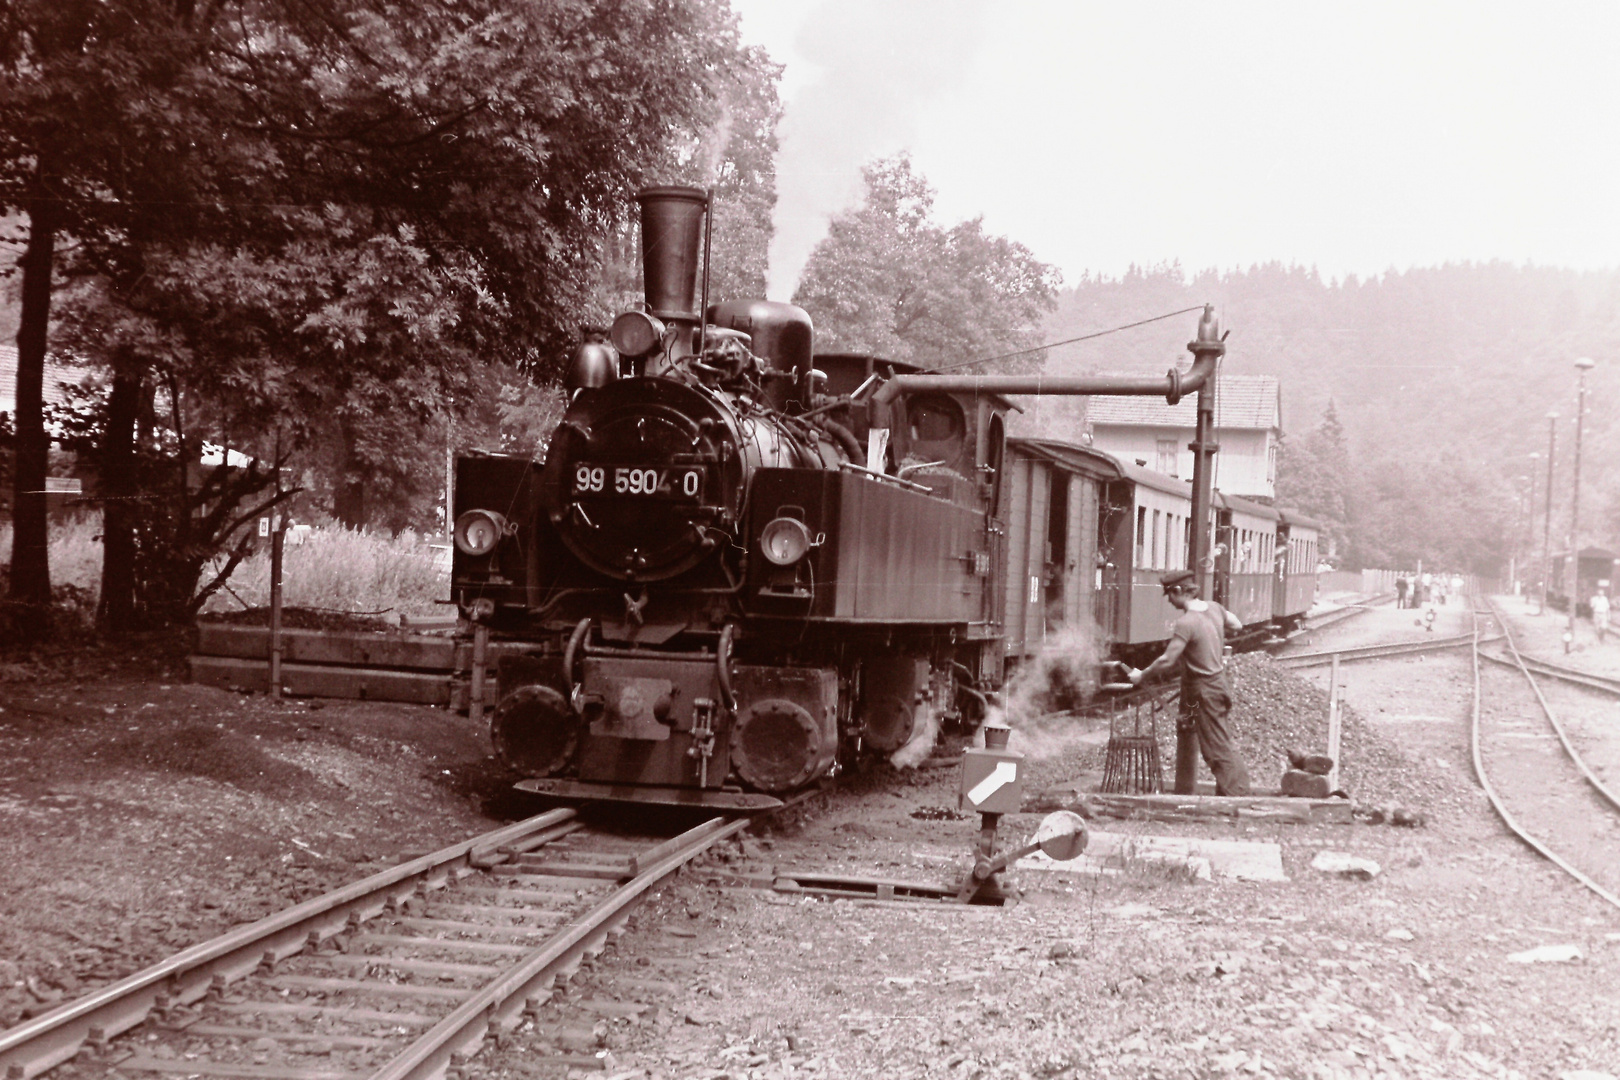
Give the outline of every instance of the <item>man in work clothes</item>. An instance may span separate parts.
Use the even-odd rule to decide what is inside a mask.
[[[1144,669],[1132,669],[1128,676],[1133,685],[1182,667],[1183,712],[1191,715],[1201,754],[1215,778],[1217,796],[1243,796],[1251,793],[1247,770],[1234,749],[1227,722],[1232,702],[1223,661],[1225,632],[1241,630],[1243,623],[1218,603],[1199,599],[1195,573],[1189,569],[1165,574],[1160,582],[1171,605],[1181,612],[1173,626],[1171,639],[1163,654]]]

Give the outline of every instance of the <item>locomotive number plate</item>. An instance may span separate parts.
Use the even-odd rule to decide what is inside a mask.
[[[622,496],[689,501],[700,500],[703,490],[704,472],[703,468],[663,468],[636,466],[621,466],[581,463],[575,466],[573,482],[574,496]]]

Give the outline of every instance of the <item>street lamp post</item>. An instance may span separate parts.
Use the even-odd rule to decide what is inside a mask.
[[[1547,593],[1550,582],[1550,532],[1556,437],[1556,422],[1560,414],[1554,410],[1547,413],[1549,424],[1548,479],[1546,487],[1546,503],[1544,519],[1543,564],[1539,594],[1539,614],[1545,614],[1547,605]]]
[[[1579,375],[1573,472],[1572,510],[1569,547],[1570,553],[1570,566],[1567,576],[1569,587],[1569,613],[1564,643],[1565,653],[1569,652],[1572,646],[1578,603],[1578,562],[1579,556],[1578,537],[1581,455],[1583,420],[1586,404],[1586,374],[1596,363],[1589,358],[1582,357],[1575,362]]]
[[[1535,559],[1534,524],[1538,465],[1541,456],[1539,452],[1531,452],[1529,456],[1531,463],[1529,470],[1530,488],[1528,506],[1526,536],[1526,576],[1532,576],[1535,572],[1533,568],[1540,561]]]

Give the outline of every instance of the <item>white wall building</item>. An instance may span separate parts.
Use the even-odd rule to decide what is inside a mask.
[[[1218,380],[1215,415],[1217,445],[1215,487],[1228,494],[1252,498],[1274,499],[1279,440],[1281,435],[1280,386],[1275,376],[1222,375]],[[1173,407],[1159,397],[1095,396],[1088,400],[1087,420],[1095,448],[1167,475],[1191,479],[1194,459],[1189,447],[1195,431],[1197,396],[1191,393]]]

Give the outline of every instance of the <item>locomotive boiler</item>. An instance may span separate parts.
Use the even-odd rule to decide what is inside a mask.
[[[645,305],[617,317],[605,341],[582,343],[566,371],[571,401],[541,463],[514,456],[472,454],[457,460],[452,594],[464,614],[494,635],[499,656],[492,737],[501,759],[527,777],[518,786],[542,794],[749,809],[775,806],[783,795],[830,776],[865,751],[892,752],[935,723],[978,713],[1002,677],[1005,658],[1005,393],[1157,394],[1172,400],[1203,386],[1222,350],[1211,314],[1201,323],[1193,368],[1158,379],[941,376],[870,356],[815,353],[811,318],[798,306],[761,300],[708,302],[708,195],[691,188],[655,188],[640,194]]]

